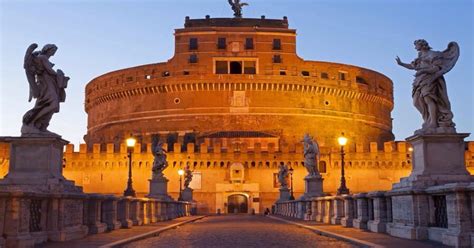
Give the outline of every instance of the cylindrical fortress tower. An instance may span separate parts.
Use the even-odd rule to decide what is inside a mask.
[[[296,53],[296,30],[288,28],[288,19],[265,19],[262,15],[262,19],[240,18],[224,18],[186,19],[184,28],[175,30],[175,55],[168,62],[138,66],[111,72],[97,77],[87,84],[85,109],[88,115],[88,130],[85,138],[87,143],[120,143],[131,133],[149,142],[150,135],[172,133],[193,133],[196,137],[195,142],[199,142],[199,137],[210,137],[216,133],[222,132],[278,138],[280,144],[300,142],[305,132],[311,134],[323,146],[337,146],[336,139],[342,132],[354,142],[367,144],[372,141],[382,142],[393,140],[391,113],[393,106],[393,85],[389,78],[377,72],[355,66],[335,63],[303,60]]]

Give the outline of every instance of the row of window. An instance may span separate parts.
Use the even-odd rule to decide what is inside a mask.
[[[217,41],[217,48],[220,49],[226,49],[227,47],[227,41],[225,37],[219,37]],[[198,38],[190,38],[189,41],[189,50],[198,50],[199,45],[198,44]],[[245,40],[244,47],[246,50],[250,50],[254,49],[254,43],[253,38],[246,38]],[[273,39],[273,50],[281,50],[281,40],[279,39]]]
[[[256,61],[215,61],[215,74],[256,74]],[[339,72],[339,80],[343,81],[347,80],[347,72]],[[360,84],[368,84],[365,79],[359,76],[356,76],[356,82]],[[325,72],[321,72],[320,78],[325,79],[329,79],[329,74]],[[307,77],[311,75],[309,71],[301,71],[301,76]],[[166,77],[170,76],[170,72],[165,70],[162,74],[162,77]],[[133,81],[133,77],[127,77],[125,81],[129,82]],[[285,70],[280,70],[280,75],[287,75]],[[145,75],[145,79],[149,80],[153,77],[150,75]],[[184,71],[182,75],[189,75],[189,71]],[[195,59],[197,60],[197,56]]]

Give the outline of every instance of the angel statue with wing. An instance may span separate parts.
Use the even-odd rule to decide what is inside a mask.
[[[49,61],[49,58],[55,54],[58,48],[53,44],[47,44],[39,51],[33,51],[39,46],[36,44],[31,44],[27,49],[24,60],[24,67],[30,88],[29,101],[35,98],[36,100],[34,107],[23,115],[23,124],[21,130],[22,136],[50,136],[57,137],[60,136],[47,130],[50,121],[54,113],[59,112],[60,102],[64,102],[66,97],[65,92],[69,78],[60,70],[53,70],[54,64]]]
[[[228,0],[229,3],[232,7],[233,12],[234,10],[234,17],[237,18],[242,18],[242,7],[244,6],[248,6],[248,3],[241,3],[240,0]]]
[[[454,66],[459,56],[459,45],[455,42],[450,42],[446,50],[441,52],[439,51],[433,51],[426,40],[420,39],[413,42],[418,53],[418,57],[414,61],[409,64],[402,62],[399,57],[396,58],[397,64],[408,69],[416,71],[413,85],[412,96],[414,105],[421,114],[424,122],[421,129],[416,131],[415,134],[446,133],[455,133],[455,123],[452,121],[453,115],[448,97],[445,79],[443,75],[451,70]]]
[[[152,153],[154,157],[153,165],[152,170],[152,177],[153,179],[162,178],[164,177],[163,173],[164,169],[166,169],[168,165],[167,159],[166,150],[162,147],[164,143],[159,140],[158,136],[154,135],[152,139]]]
[[[308,172],[308,176],[310,177],[315,176],[319,176],[319,172],[316,166],[320,156],[319,147],[318,143],[313,140],[309,135],[310,134],[305,134],[303,141],[304,143],[304,165]]]

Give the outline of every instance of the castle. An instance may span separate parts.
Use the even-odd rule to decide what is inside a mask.
[[[178,170],[189,164],[194,171],[194,177],[191,183],[200,213],[263,211],[274,203],[279,194],[276,176],[279,164],[288,164],[294,169],[293,182],[295,198],[303,193],[306,171],[303,165],[303,147],[301,141],[305,133],[311,134],[319,143],[321,156],[318,167],[324,179],[324,192],[334,193],[339,185],[341,160],[337,137],[343,133],[349,140],[346,150],[346,181],[351,192],[385,190],[411,172],[411,152],[408,142],[395,142],[392,132],[391,112],[393,108],[393,86],[391,80],[380,73],[356,66],[326,62],[304,60],[296,54],[296,30],[288,28],[288,19],[246,18],[211,18],[207,15],[205,19],[185,19],[184,28],[175,30],[175,54],[168,62],[145,65],[109,72],[94,79],[86,85],[85,109],[88,115],[88,130],[85,138],[86,144],[81,144],[78,153],[71,144],[66,147],[63,169],[66,178],[73,180],[87,192],[122,194],[126,185],[128,166],[126,155],[125,139],[131,135],[139,140],[134,149],[133,160],[133,185],[138,194],[143,196],[147,193],[153,158],[151,151],[151,135],[158,135],[164,141],[170,166],[165,170],[170,194],[176,198],[180,192]],[[0,177],[8,172],[9,150],[6,144],[0,144]],[[474,165],[474,142],[467,142],[466,147],[466,165],[470,171]]]

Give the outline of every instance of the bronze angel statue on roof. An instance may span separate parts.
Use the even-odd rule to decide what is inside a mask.
[[[244,6],[248,6],[248,3],[241,3],[240,0],[228,0],[229,3],[232,7],[233,12],[234,10],[234,17],[237,18],[241,18],[242,16],[242,7]]]
[[[65,91],[69,78],[60,70],[53,70],[54,64],[49,61],[50,57],[54,55],[58,49],[56,45],[52,44],[47,44],[39,51],[34,50],[39,46],[33,42],[27,49],[24,60],[24,67],[30,88],[29,101],[35,98],[36,100],[34,107],[23,115],[23,124],[21,130],[22,136],[50,136],[57,137],[60,136],[47,130],[50,121],[54,113],[59,112],[60,102],[64,102],[66,96]]]
[[[442,51],[433,51],[426,40],[420,39],[414,42],[415,48],[418,52],[418,56],[414,61],[409,64],[402,62],[399,57],[396,57],[397,64],[408,69],[416,71],[412,92],[413,104],[422,115],[423,121],[422,128],[414,133],[416,134],[449,133],[455,133],[455,123],[452,121],[453,115],[448,97],[445,79],[443,75],[450,71],[454,66],[459,56],[460,50],[457,42],[450,42],[446,50]]]

